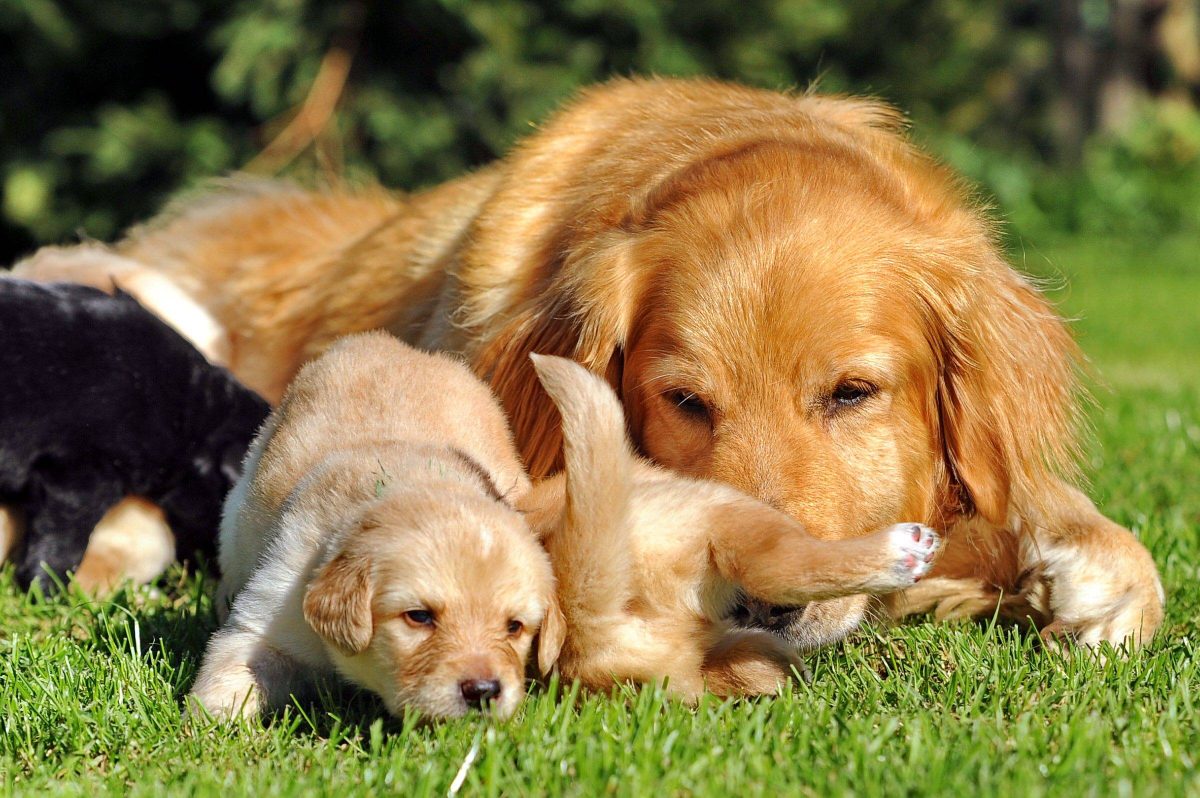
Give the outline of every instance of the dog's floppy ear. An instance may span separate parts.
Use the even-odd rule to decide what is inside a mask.
[[[959,508],[976,512],[992,523],[1005,524],[1012,506],[1026,509],[1047,503],[1062,486],[1062,478],[1075,476],[1079,388],[1076,374],[1077,348],[1064,323],[1040,293],[994,255],[975,278],[944,294],[935,313],[940,316],[940,369],[937,392],[937,409],[951,479],[957,489]]]
[[[570,358],[574,356],[580,329],[566,311],[559,310],[564,303],[539,302],[520,313],[489,340],[476,359],[476,370],[489,384],[500,400],[509,419],[516,442],[531,478],[542,478],[562,468],[560,419],[557,410],[540,385],[528,356],[532,352],[543,352]]]
[[[303,602],[303,614],[306,621],[319,635],[345,654],[352,655],[362,653],[369,645],[373,635],[373,621],[371,609],[373,594],[370,578],[370,562],[365,557],[342,552],[320,569],[306,590]]]
[[[560,416],[539,382],[529,357],[531,352],[568,358],[605,377],[615,390],[620,384],[621,353],[630,328],[633,309],[641,298],[628,242],[620,240],[624,235],[613,233],[607,244],[596,244],[590,249],[576,252],[560,267],[558,275],[538,298],[529,302],[483,345],[475,358],[475,371],[487,381],[499,397],[510,420],[514,436],[532,478],[546,477],[563,467]]]
[[[564,643],[566,634],[566,622],[556,596],[552,594],[548,603],[544,619],[538,633],[537,652],[537,664],[542,677],[548,676],[557,661]]]

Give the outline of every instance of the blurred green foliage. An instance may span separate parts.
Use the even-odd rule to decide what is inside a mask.
[[[303,175],[337,175],[411,189],[437,181],[494,158],[578,87],[616,74],[709,75],[777,88],[819,84],[823,90],[876,93],[912,114],[918,138],[982,182],[1018,227],[1153,233],[1200,226],[1200,120],[1189,101],[1147,103],[1122,133],[1089,139],[1079,165],[1055,166],[1054,3],[1008,0],[476,0],[0,0],[0,260],[7,262],[37,245],[84,235],[106,240],[132,221],[149,216],[169,195],[199,179],[246,166],[283,128],[307,96],[326,54],[338,47],[353,55],[353,67],[333,120],[301,157],[267,165]],[[1103,1],[1084,7],[1103,35]]]
[[[974,145],[969,139],[941,134],[932,144],[934,150],[983,186],[1000,214],[1017,231],[1029,234],[1059,233],[1092,235],[1109,234],[1145,240],[1179,232],[1200,235],[1200,115],[1189,103],[1162,102],[1140,106],[1124,132],[1094,134],[1085,146],[1081,163],[1068,167],[1054,164],[1016,148],[987,148]],[[1198,244],[1196,264],[1200,267],[1200,248]]]

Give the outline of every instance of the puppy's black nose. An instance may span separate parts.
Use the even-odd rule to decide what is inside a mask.
[[[490,679],[470,679],[460,682],[460,689],[465,702],[470,706],[477,709],[481,709],[484,703],[499,696],[501,692],[501,685],[498,680]]]

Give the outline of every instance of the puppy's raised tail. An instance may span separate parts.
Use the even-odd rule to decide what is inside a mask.
[[[623,409],[611,388],[599,377],[573,361],[559,357],[530,354],[539,379],[561,414],[566,476],[566,505],[563,528],[546,541],[556,572],[560,603],[568,624],[576,633],[593,624],[610,625],[606,619],[622,614],[631,592],[630,581],[631,560],[628,519],[635,461],[628,444]]]

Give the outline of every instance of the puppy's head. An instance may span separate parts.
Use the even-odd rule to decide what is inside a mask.
[[[1050,501],[1074,462],[1075,346],[1054,310],[996,251],[988,224],[951,175],[917,152],[890,125],[894,115],[867,102],[801,97],[794,129],[780,138],[744,141],[696,159],[630,198],[619,225],[604,237],[576,244],[553,284],[499,333],[484,358],[535,477],[561,465],[557,415],[517,360],[530,350],[570,356],[609,378],[622,397],[633,441],[644,455],[677,471],[727,482],[801,520],[816,537],[855,537],[907,519],[941,526],[966,513],[999,523]],[[843,601],[844,611],[819,613],[825,641],[855,626],[865,603]]]
[[[547,671],[563,641],[549,561],[519,514],[498,503],[471,496],[439,497],[398,493],[384,497],[356,521],[337,553],[315,573],[303,599],[304,618],[323,640],[341,674],[378,694],[394,714],[410,706],[433,718],[456,717],[478,709],[507,719],[524,695],[525,662],[540,629],[539,664]]]

